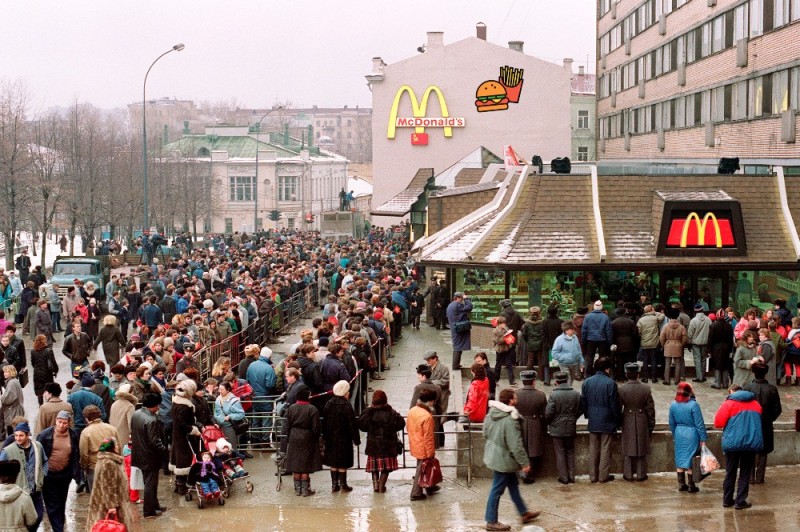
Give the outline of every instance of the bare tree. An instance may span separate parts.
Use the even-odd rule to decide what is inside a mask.
[[[62,124],[61,118],[56,113],[51,113],[32,125],[32,141],[28,146],[32,163],[30,167],[29,177],[26,181],[26,204],[31,220],[31,225],[37,230],[41,232],[41,262],[45,265],[46,255],[47,235],[52,227],[55,215],[60,206],[59,198],[64,168],[63,159],[58,149],[59,138]]]
[[[0,231],[4,236],[6,248],[6,269],[13,269],[14,251],[23,209],[22,179],[31,162],[28,146],[28,129],[26,117],[29,100],[29,92],[25,84],[19,81],[11,82],[3,80],[0,84],[0,186],[2,190],[0,197]]]

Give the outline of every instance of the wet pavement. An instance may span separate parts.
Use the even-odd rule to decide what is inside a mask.
[[[445,451],[438,456],[445,467],[443,490],[425,501],[409,502],[414,459],[407,457],[408,468],[392,473],[385,494],[373,494],[369,476],[361,470],[350,471],[348,481],[355,489],[351,494],[330,493],[330,478],[327,470],[312,475],[312,488],[318,490],[316,496],[305,498],[294,495],[291,476],[284,477],[282,490],[276,491],[277,479],[271,453],[264,452],[245,462],[255,488],[252,494],[246,493],[243,481],[235,484],[224,507],[213,505],[203,510],[172,493],[171,477],[160,476],[159,501],[170,509],[160,518],[143,521],[139,505],[133,510],[137,517],[129,530],[217,530],[222,526],[232,530],[407,531],[483,530],[483,516],[490,480],[476,479],[468,486],[465,480],[455,478],[455,453]],[[699,494],[678,493],[674,474],[652,474],[647,482],[630,484],[620,479],[610,484],[591,485],[586,477],[579,477],[576,485],[563,486],[554,479],[541,479],[532,485],[522,486],[522,495],[531,508],[543,511],[534,525],[522,526],[507,493],[500,502],[500,521],[513,525],[513,530],[592,531],[650,531],[800,530],[800,513],[797,508],[796,483],[800,466],[770,467],[766,484],[751,488],[752,509],[740,511],[721,508],[722,472],[715,473],[701,484]],[[438,331],[423,324],[420,332],[405,327],[402,342],[395,347],[390,370],[383,373],[387,380],[371,382],[371,387],[386,390],[390,403],[401,413],[407,412],[416,376],[415,369],[427,349],[436,349],[445,363],[450,360],[449,331]],[[68,506],[69,530],[86,530],[85,512],[89,496],[75,493],[73,485]],[[709,422],[725,394],[708,388],[710,382],[698,386],[698,399]],[[659,421],[666,420],[666,411],[674,389],[655,383],[654,390]],[[785,412],[781,419],[788,422],[798,401],[791,392],[797,388],[780,388]],[[304,322],[279,344],[271,345],[276,354],[283,352],[296,340]],[[67,380],[67,359],[60,354],[61,335],[57,336],[56,357],[60,364],[59,383]],[[25,389],[27,412],[36,412],[36,401],[31,385]],[[463,390],[454,384],[450,410],[463,403]],[[447,446],[452,446],[453,437],[449,434]],[[50,530],[45,520],[42,530]]]

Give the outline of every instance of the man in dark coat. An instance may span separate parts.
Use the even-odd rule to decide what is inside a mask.
[[[623,374],[624,368],[627,364],[635,361],[638,350],[638,330],[634,321],[635,306],[631,303],[625,303],[625,313],[612,320],[612,337],[616,350],[612,354],[614,369],[613,373],[617,381],[623,380]]]
[[[23,285],[26,285],[30,274],[31,260],[27,253],[28,253],[27,248],[22,250],[21,255],[16,259],[15,263],[15,267],[19,270],[20,280]]]
[[[172,319],[177,312],[176,307],[176,301],[173,295],[173,289],[168,288],[165,295],[159,303],[158,307],[163,317],[162,316],[163,323],[170,324],[172,323]]]
[[[753,476],[751,476],[751,484],[763,484],[768,455],[774,450],[774,432],[773,423],[782,414],[782,407],[779,393],[776,387],[766,380],[766,376],[769,370],[768,366],[762,363],[758,363],[751,366],[755,379],[744,389],[755,394],[757,400],[762,408],[761,422],[764,446],[761,451],[757,453]]]
[[[499,316],[505,317],[507,326],[515,338],[519,338],[519,333],[522,329],[524,325],[524,320],[520,314],[513,307],[511,299],[503,299],[500,303],[502,310]],[[516,361],[516,365],[522,366],[526,364],[526,360],[521,360],[525,349],[517,348],[517,344],[512,344],[510,347],[511,354],[509,356]]]
[[[619,400],[622,408],[622,453],[624,461],[623,478],[628,481],[633,481],[634,470],[638,481],[643,481],[647,479],[647,456],[650,451],[650,436],[655,427],[655,408],[650,388],[639,380],[639,364],[632,362],[625,365],[625,374],[628,381],[618,389]]]
[[[51,526],[54,532],[63,532],[66,519],[65,512],[70,485],[73,479],[78,482],[80,478],[79,438],[77,432],[69,426],[73,417],[71,413],[65,410],[60,410],[56,416],[55,425],[45,428],[36,438],[42,445],[45,454],[48,458],[48,469],[43,481],[42,493],[45,506]],[[54,443],[57,439],[62,454],[69,445],[69,454],[53,457]]]
[[[520,375],[523,387],[517,391],[517,402],[516,407],[522,418],[522,433],[524,444],[531,466],[523,480],[526,484],[534,483],[536,471],[539,467],[544,451],[544,437],[547,431],[545,419],[545,412],[547,404],[547,398],[544,392],[536,389],[534,384],[537,374],[534,370],[521,371]]]
[[[158,516],[167,509],[161,506],[157,499],[159,474],[161,468],[162,458],[168,451],[165,445],[165,435],[163,423],[157,415],[162,398],[157,394],[146,394],[143,399],[143,407],[135,412],[131,419],[131,466],[139,468],[142,472],[145,486],[144,495],[143,514],[145,518]]]
[[[582,388],[581,401],[584,415],[588,421],[588,429],[590,433],[590,458],[589,469],[590,481],[594,483],[599,481],[603,483],[614,480],[614,476],[608,473],[611,460],[611,444],[615,431],[619,425],[620,413],[620,406],[617,394],[618,389],[616,383],[610,376],[610,360],[605,357],[600,357],[595,365],[596,373],[584,381]]]
[[[541,322],[542,332],[542,341],[543,357],[547,359],[556,339],[563,333],[562,326],[563,320],[558,315],[558,307],[552,304],[547,310],[547,317]]]
[[[465,296],[464,292],[456,292],[452,302],[447,306],[446,315],[450,326],[453,349],[453,362],[450,368],[454,371],[461,370],[461,356],[463,352],[471,349],[471,335],[470,330],[469,315],[473,308],[471,300]]]
[[[549,432],[553,440],[554,451],[559,482],[563,484],[574,483],[575,459],[574,446],[577,420],[583,413],[580,393],[573,389],[568,382],[569,377],[568,373],[559,371],[553,375],[557,386],[550,394],[545,412]]]

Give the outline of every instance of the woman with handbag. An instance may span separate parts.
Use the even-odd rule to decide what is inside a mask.
[[[372,396],[372,403],[362,414],[358,420],[359,429],[367,433],[367,442],[365,451],[367,458],[366,471],[372,474],[373,490],[376,493],[384,493],[389,474],[399,468],[397,456],[403,453],[403,446],[396,434],[405,428],[405,419],[388,404],[386,393],[381,390],[375,390]]]
[[[353,467],[353,446],[360,446],[360,434],[356,422],[355,412],[349,400],[350,392],[350,384],[344,380],[340,380],[334,385],[333,390],[334,397],[327,401],[323,410],[322,421],[322,431],[325,443],[325,454],[322,462],[330,467],[332,486],[332,492],[350,492],[353,488],[347,484],[347,469]]]
[[[707,434],[702,412],[695,398],[692,386],[686,382],[679,382],[675,399],[669,408],[669,425],[674,441],[674,456],[680,492],[698,493],[699,489],[695,484],[692,472],[692,461],[700,446],[704,446],[707,439]]]
[[[40,407],[43,403],[43,395],[46,385],[53,382],[58,370],[58,366],[54,356],[53,350],[47,346],[46,338],[42,335],[38,335],[34,341],[31,353],[31,365],[33,369],[33,378],[34,390]]]
[[[216,399],[214,405],[214,418],[217,424],[223,432],[227,441],[231,442],[232,448],[235,450],[237,446],[239,434],[234,425],[240,425],[245,418],[245,412],[238,397],[233,394],[231,383],[224,380],[219,386],[219,395]]]
[[[17,369],[12,365],[7,365],[2,368],[5,382],[5,386],[0,399],[0,404],[2,408],[6,432],[10,437],[14,433],[12,421],[15,417],[20,416],[25,417],[24,400],[22,388],[17,378]]]

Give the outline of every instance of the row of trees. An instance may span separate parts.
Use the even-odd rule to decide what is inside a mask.
[[[76,102],[67,109],[36,113],[31,108],[31,93],[22,81],[0,81],[0,230],[6,249],[6,268],[12,268],[14,244],[21,230],[41,234],[43,261],[47,234],[54,231],[66,231],[70,244],[69,254],[74,253],[74,235],[81,233],[84,249],[102,228],[108,227],[113,237],[131,238],[134,230],[141,228],[143,217],[143,199],[141,126],[130,123],[125,110],[102,111],[87,103]],[[159,141],[149,142],[149,205],[151,224],[161,230],[171,228],[190,229],[197,235],[197,222],[209,215],[213,204],[210,192],[210,167],[184,157],[166,158]],[[161,123],[148,120],[148,138],[157,139]]]

